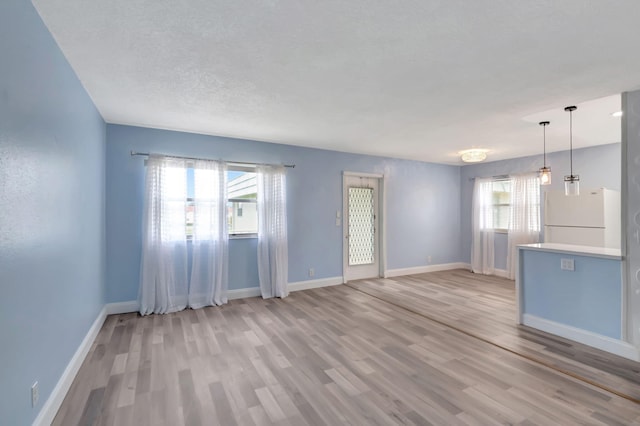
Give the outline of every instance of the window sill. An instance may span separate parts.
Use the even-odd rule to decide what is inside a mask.
[[[257,233],[252,233],[248,234],[229,234],[229,238],[230,240],[235,239],[257,239],[258,237]]]
[[[257,239],[258,237],[257,233],[252,233],[250,234],[230,234],[229,236],[229,240],[234,240],[239,239],[237,240],[246,239]],[[193,238],[189,236],[189,237],[185,238],[188,243],[192,243],[193,242]]]
[[[507,234],[509,233],[508,229],[494,229],[494,233],[503,234]],[[541,232],[538,230],[536,231],[532,231],[535,232]]]

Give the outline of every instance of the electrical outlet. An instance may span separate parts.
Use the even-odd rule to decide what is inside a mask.
[[[32,407],[34,407],[37,405],[39,398],[39,386],[37,381],[32,385],[31,390],[31,399]]]
[[[561,270],[574,271],[575,269],[574,259],[568,259],[562,258],[561,261]]]
[[[314,268],[310,268],[309,271],[309,277],[314,277],[315,273],[315,272]]]

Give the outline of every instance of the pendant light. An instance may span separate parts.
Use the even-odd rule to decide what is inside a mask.
[[[570,196],[575,196],[579,195],[579,176],[573,174],[572,163],[572,113],[578,108],[575,106],[567,106],[564,110],[570,112],[570,175],[566,175],[564,178],[565,186],[565,195]]]
[[[551,123],[548,121],[543,121],[538,124],[543,126],[543,167],[539,169],[540,185],[547,185],[551,184],[551,168],[546,166],[546,126]]]

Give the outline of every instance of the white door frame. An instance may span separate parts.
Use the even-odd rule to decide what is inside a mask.
[[[342,234],[343,248],[343,273],[342,277],[343,283],[347,282],[348,253],[349,249],[348,244],[348,198],[347,177],[358,177],[378,179],[378,208],[380,217],[379,220],[378,244],[379,256],[378,260],[379,268],[378,276],[382,277],[386,277],[386,187],[386,181],[383,174],[343,171],[343,202],[342,225],[343,230]]]

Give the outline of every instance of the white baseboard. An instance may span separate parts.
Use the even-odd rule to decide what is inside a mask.
[[[499,269],[494,269],[494,275],[500,277],[509,279],[509,274],[507,270]]]
[[[592,332],[556,322],[525,313],[522,322],[525,325],[581,343],[635,361],[640,361],[640,351],[634,346],[626,342],[601,335]]]
[[[106,318],[107,314],[105,305],[100,312],[87,333],[85,337],[71,359],[50,395],[32,424],[36,426],[44,425],[50,425],[53,421],[71,385],[87,355],[101,328]]]
[[[333,286],[338,285],[343,283],[343,279],[341,275],[336,277],[333,277],[311,280],[289,283],[288,286],[289,291],[292,292],[323,287]]]
[[[408,268],[392,269],[385,271],[384,276],[386,278],[408,275],[419,274],[423,273],[441,271],[457,269],[465,269],[470,270],[470,264],[462,262],[457,262],[453,263],[442,264],[432,265],[428,265]]]
[[[288,290],[292,292],[342,284],[342,276],[338,277],[334,277],[288,283]],[[251,287],[242,289],[228,290],[227,295],[229,300],[253,297],[261,297],[260,287]]]
[[[260,287],[252,287],[251,288],[247,288],[231,290],[227,290],[227,296],[228,300],[240,299],[253,297],[257,297],[261,296]]]
[[[119,302],[113,303],[109,303],[105,305],[106,313],[108,315],[131,313],[139,311],[139,304],[137,300],[133,300],[131,301]]]
[[[331,277],[321,279],[311,280],[289,283],[288,286],[290,292],[298,291],[335,285],[342,284],[342,277]],[[106,315],[130,313],[139,311],[139,305],[137,300],[123,302],[109,303],[105,305]],[[227,294],[228,300],[240,299],[244,298],[257,297],[261,296],[260,287],[251,287],[248,288],[228,290]]]
[[[140,308],[137,300],[121,302],[111,303],[106,305],[107,315],[137,312]],[[227,295],[229,300],[239,299],[260,296],[260,291],[259,287],[254,287],[250,288],[228,290]]]

